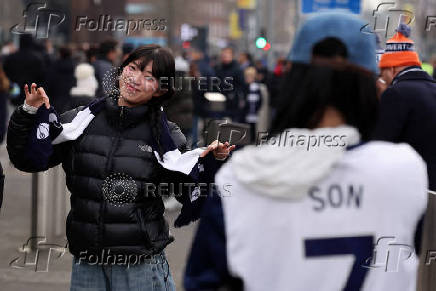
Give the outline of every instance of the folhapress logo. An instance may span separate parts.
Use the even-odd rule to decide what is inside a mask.
[[[46,2],[35,2],[28,4],[23,13],[23,20],[22,22],[11,27],[10,32],[16,34],[32,34],[35,38],[39,39],[48,38],[49,34],[51,28],[58,26],[65,21],[65,13],[55,9],[48,8]]]
[[[68,243],[64,246],[58,244],[48,243],[46,237],[30,237],[26,242],[19,250],[22,255],[16,257],[10,261],[9,266],[16,269],[26,269],[30,267],[34,268],[35,272],[48,272],[49,270],[50,260],[54,257],[58,259],[64,256],[66,252],[68,247]],[[34,245],[36,249],[32,249],[32,245]]]
[[[387,272],[398,272],[400,263],[409,259],[415,254],[414,248],[406,244],[396,243],[395,237],[382,237],[378,239],[373,251],[373,256],[367,259],[362,267],[369,268],[383,268]]]
[[[397,28],[400,23],[404,23],[408,25],[415,21],[415,16],[413,12],[406,9],[401,9],[397,7],[395,2],[381,2],[373,12],[372,17],[373,15],[372,24],[368,23],[361,27],[360,31],[367,34],[378,33],[386,38],[393,36],[395,32],[395,28]]]

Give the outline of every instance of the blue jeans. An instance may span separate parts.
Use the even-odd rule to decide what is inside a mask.
[[[70,291],[148,291],[175,291],[175,285],[169,269],[169,266],[164,254],[154,256],[143,263],[126,266],[127,265],[107,264],[93,264],[82,262],[76,257],[73,260],[71,283]]]

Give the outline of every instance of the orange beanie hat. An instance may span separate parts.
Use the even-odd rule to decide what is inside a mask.
[[[392,38],[388,40],[386,44],[386,48],[384,53],[381,57],[380,61],[378,65],[381,68],[387,67],[410,66],[421,66],[421,61],[420,63],[419,57],[415,50],[414,46],[414,42],[409,38],[411,29],[405,24],[400,24],[395,34]]]

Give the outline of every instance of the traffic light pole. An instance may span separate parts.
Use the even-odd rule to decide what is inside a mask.
[[[274,4],[275,0],[269,0],[268,2],[267,0],[268,9],[267,7],[268,13],[268,17],[267,34],[268,36],[267,41],[272,44],[272,48],[270,52],[267,55],[267,57],[268,69],[272,70],[274,67],[274,9],[275,5]]]

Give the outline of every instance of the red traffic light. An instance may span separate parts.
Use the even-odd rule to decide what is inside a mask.
[[[266,44],[263,48],[264,51],[268,51],[271,47],[271,44],[270,43],[266,43]]]

